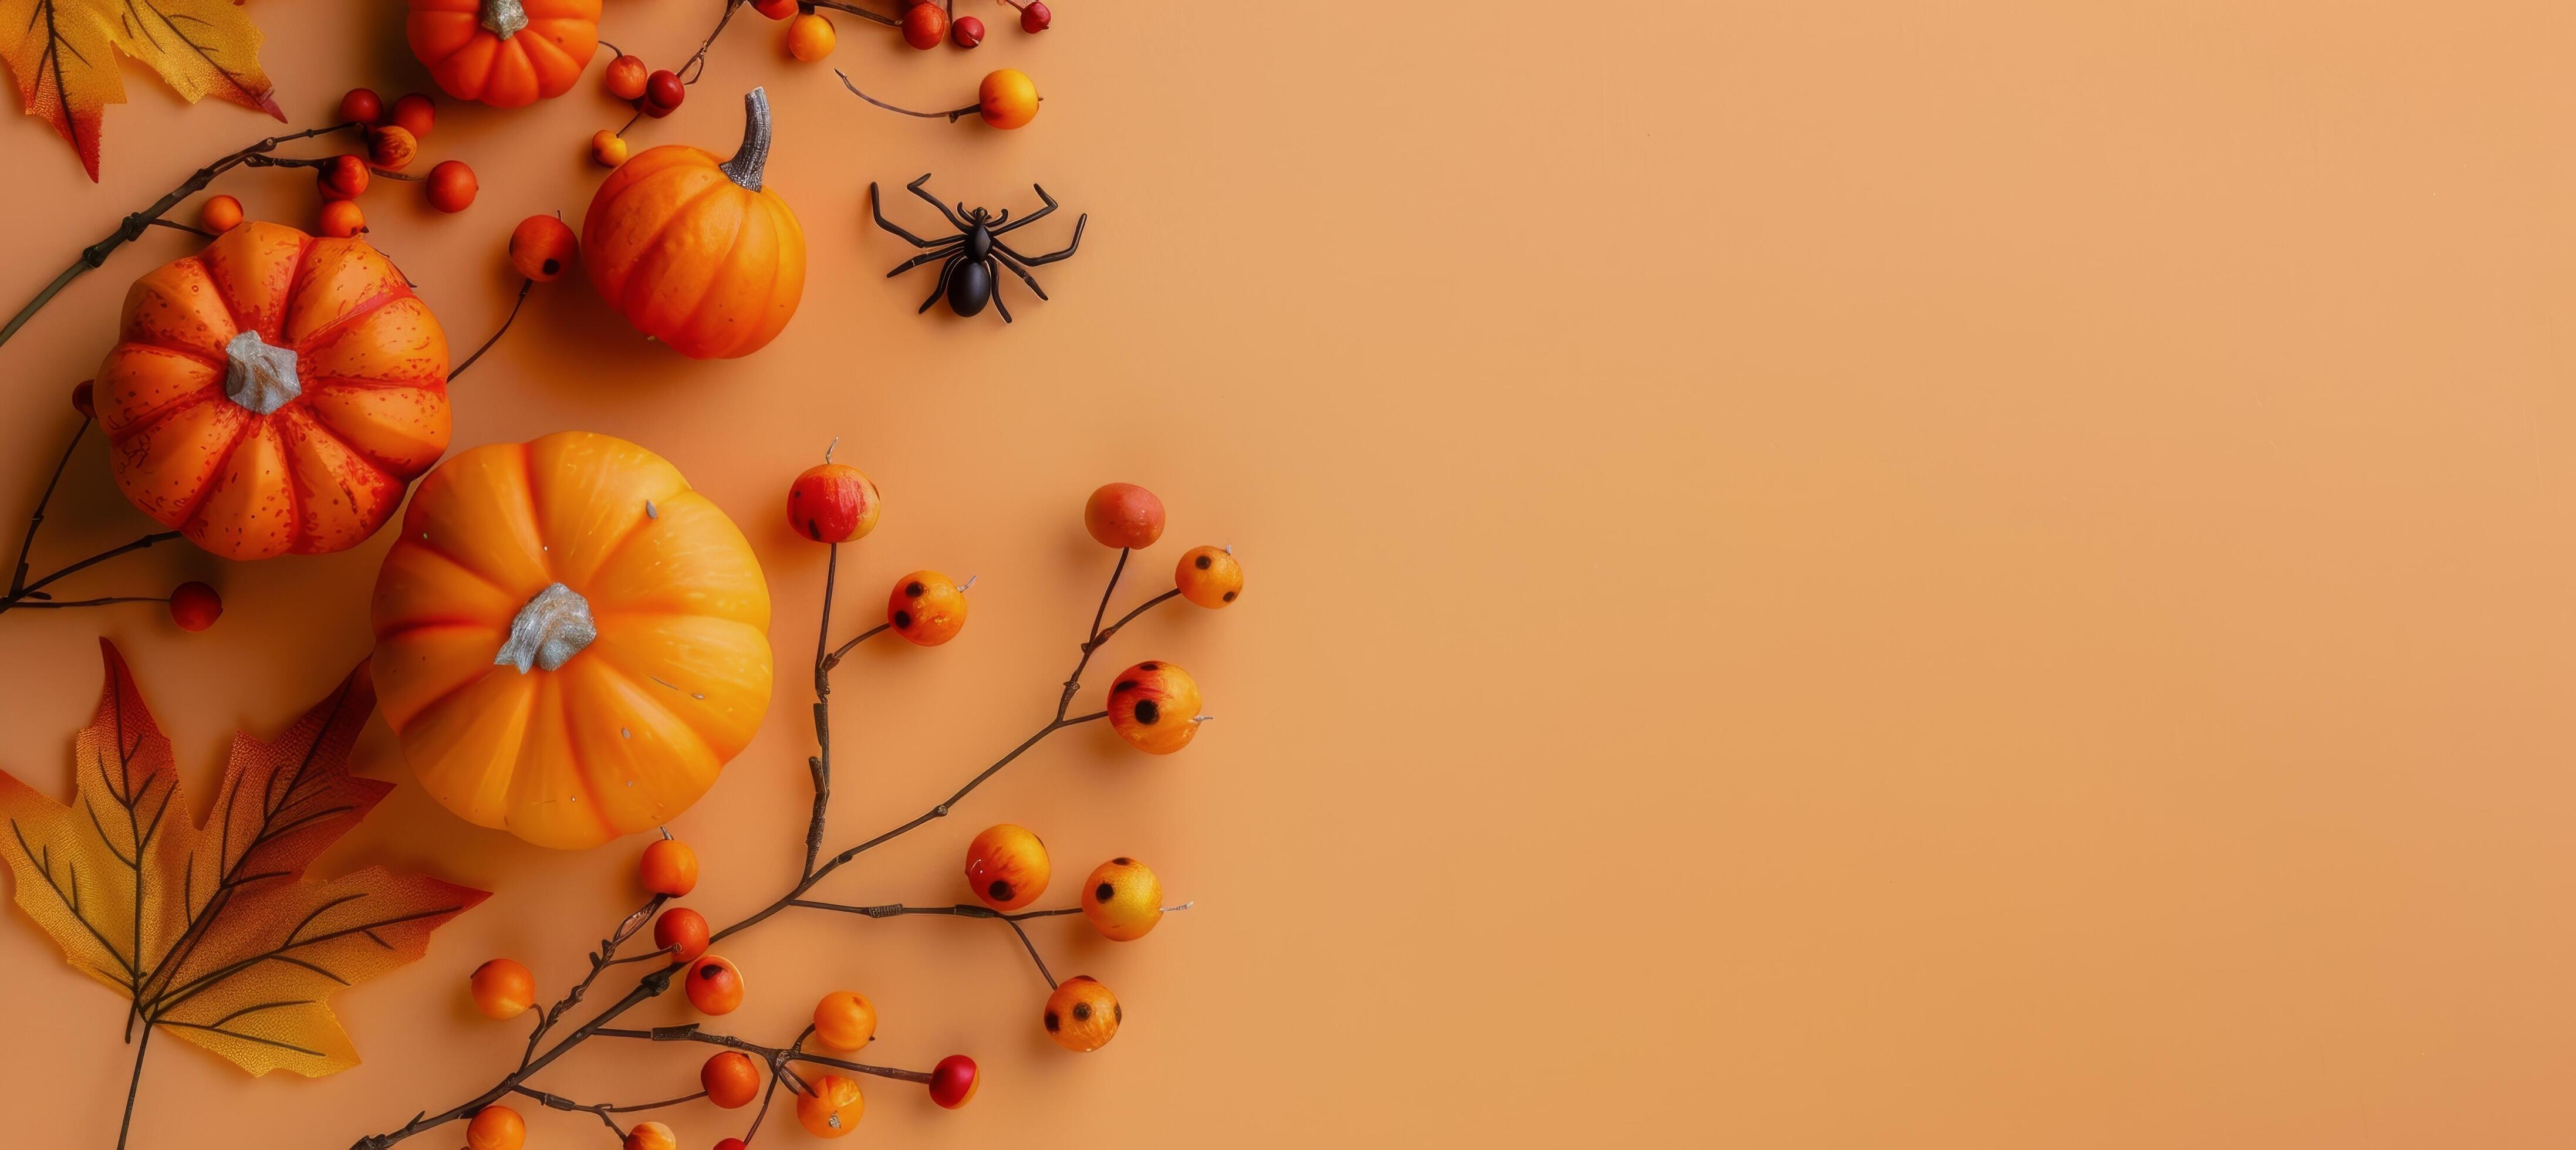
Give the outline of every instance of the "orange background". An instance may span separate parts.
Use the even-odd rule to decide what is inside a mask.
[[[969,1050],[990,1080],[965,1112],[873,1080],[863,1140],[904,1145],[2560,1146],[2576,1139],[2571,713],[2569,296],[2576,291],[2576,18],[2561,5],[1956,3],[1287,6],[1063,3],[1054,31],[921,55],[850,19],[833,62],[885,98],[949,107],[1003,63],[1037,76],[1046,111],[1020,133],[902,119],[863,106],[746,12],[679,113],[634,138],[731,147],[742,88],[767,83],[780,113],[772,179],[804,216],[814,267],[800,317],[748,360],[688,364],[637,338],[575,281],[539,290],[519,328],[456,389],[457,447],[581,426],[656,447],[746,525],[774,581],[781,685],[767,731],[677,828],[708,861],[699,903],[720,922],[769,899],[795,869],[810,737],[799,683],[824,557],[782,526],[783,484],[831,438],[885,487],[886,525],[846,557],[842,621],[872,617],[887,580],[917,565],[982,576],[964,638],[938,651],[872,646],[840,674],[838,843],[916,813],[1043,718],[1109,560],[1076,526],[1082,494],[1109,478],[1151,485],[1173,510],[1145,577],[1198,541],[1235,543],[1251,583],[1233,610],[1162,609],[1102,657],[1175,659],[1198,673],[1218,720],[1180,757],[1145,759],[1094,726],[1060,736],[944,820],[832,880],[850,901],[950,901],[963,842],[992,820],[1045,834],[1062,876],[1129,852],[1199,906],[1129,946],[1058,920],[1036,934],[1058,968],[1116,986],[1129,1023],[1104,1053],[1076,1059],[1044,1042],[1035,973],[992,924],[782,916],[729,946],[753,992],[725,1029],[779,1042],[826,989],[863,988],[886,1015],[874,1058],[913,1066]],[[414,966],[337,998],[367,1064],[331,1080],[252,1079],[181,1043],[154,1051],[135,1145],[333,1149],[479,1091],[513,1059],[527,1028],[471,1015],[461,977],[488,955],[519,955],[553,988],[633,899],[627,848],[555,855],[459,823],[407,785],[321,867],[413,866],[496,890]],[[183,636],[148,606],[0,618],[0,764],[67,793],[69,737],[96,691],[95,633],[123,643],[201,801],[233,725],[272,732],[362,658],[378,539],[351,553],[238,568],[165,547],[65,585],[136,593],[209,577],[229,608],[216,630]],[[450,219],[383,182],[366,200],[376,234],[468,348],[508,302],[501,238],[521,215],[587,204],[586,137],[616,112],[590,87],[518,114],[445,107],[426,154],[475,164],[482,200]],[[127,211],[267,123],[229,106],[186,107],[132,68],[95,189],[40,123],[6,118],[0,300],[13,304]],[[115,997],[65,966],[14,910],[0,933],[0,1085],[17,1145],[107,1146],[128,1067]],[[864,223],[864,185],[927,172],[945,197],[1025,209],[1035,179],[1093,224],[1016,325],[911,315],[927,277],[881,278],[909,249]],[[123,284],[190,241],[157,231],[75,286],[5,350],[7,523],[73,422],[60,398],[103,354]],[[301,127],[353,83],[421,87],[388,4],[263,1],[268,63]],[[538,1080],[577,1098],[624,1102],[687,1092],[703,1050],[595,1043]],[[92,439],[39,546],[39,569],[138,534]],[[668,65],[704,34],[707,0],[613,0],[607,38]],[[221,184],[263,217],[310,219],[301,175],[245,171]],[[530,1107],[542,1146],[606,1144],[596,1122]],[[695,1150],[742,1121],[694,1106],[673,1119]],[[380,726],[366,769],[405,778]]]

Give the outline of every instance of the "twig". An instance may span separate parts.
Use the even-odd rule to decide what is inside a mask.
[[[848,90],[867,102],[883,109],[915,117],[937,119],[943,117],[952,123],[966,115],[980,112],[980,103],[944,112],[926,112],[905,108],[879,100],[858,89],[843,70],[835,68],[835,74],[840,77]]]
[[[694,1101],[707,1096],[707,1091],[702,1090],[685,1096],[654,1102],[620,1106],[601,1104],[581,1104],[562,1096],[522,1086],[513,1086],[514,1092],[537,1100],[548,1107],[560,1110],[593,1113],[620,1139],[627,1137],[627,1131],[619,1127],[609,1115],[659,1109]]]
[[[891,27],[902,28],[902,20],[837,0],[805,0],[813,8],[827,9],[856,16]]]
[[[178,531],[155,532],[71,564],[30,582],[29,558],[33,542],[69,462],[94,419],[85,415],[56,465],[31,516],[6,594],[0,594],[0,614],[12,609],[60,609],[145,601],[168,602],[167,597],[113,596],[58,602],[42,589],[71,574],[120,554],[145,548],[180,536]]]
[[[512,326],[534,284],[534,280],[524,280],[511,309],[500,327],[460,365],[448,373],[448,379],[451,383],[458,378],[488,351]]]
[[[599,949],[590,956],[591,972],[542,1016],[530,1035],[521,1063],[522,1068],[535,1056],[539,1043],[565,1012],[581,1001],[589,988],[606,968],[624,961],[647,959],[667,952],[667,948],[625,960],[614,959],[616,950],[644,926],[669,897],[658,893],[651,896],[644,905],[625,918],[611,936],[602,940]]]
[[[1031,919],[1065,916],[1081,913],[1081,907],[1074,907],[1007,913],[976,905],[960,904],[949,906],[911,906],[903,904],[860,906],[801,899],[790,903],[794,907],[858,915],[870,918],[883,918],[913,915],[931,915],[996,920],[1006,923],[1016,932],[1051,989],[1058,985],[1045,963],[1041,954],[1020,923]],[[1163,909],[1167,912],[1190,909],[1194,901]]]
[[[285,142],[324,135],[337,131],[364,127],[353,121],[269,137],[224,156],[197,171],[175,189],[141,211],[128,215],[113,233],[80,252],[75,261],[46,286],[0,330],[0,344],[5,344],[43,307],[77,276],[102,265],[114,250],[141,235],[144,230],[187,197],[205,188],[215,177],[247,161],[250,157],[264,155]]]
[[[1084,644],[1083,659],[1076,668],[1055,716],[940,803],[907,821],[811,867],[790,890],[765,907],[711,935],[710,944],[750,928],[800,901],[823,878],[862,854],[949,814],[954,806],[1040,742],[1057,731],[1107,718],[1106,710],[1065,718],[1082,669],[1107,636],[1098,627],[1118,578],[1114,573]],[[350,1150],[383,1150],[414,1135],[464,1117],[510,1093],[530,1077],[589,1038],[599,1035],[673,1040],[661,1034],[696,1028],[661,1028],[644,1032],[609,1029],[611,1022],[640,1003],[669,989],[675,967],[664,966],[643,977],[626,995],[477,1097],[433,1116],[423,1111],[399,1129],[358,1139]],[[923,1083],[929,1080],[925,1073],[876,1067],[798,1052],[791,1047],[792,1061],[808,1062]],[[809,837],[816,837],[829,812],[818,803],[810,816]],[[735,1046],[740,1041],[711,1036],[691,1039]],[[1141,607],[1120,621],[1122,625],[1144,611]],[[1168,594],[1147,604],[1146,608],[1169,598]],[[748,1044],[743,1049],[775,1050]],[[1125,557],[1123,551],[1118,571],[1123,572]]]
[[[604,1029],[597,1033],[601,1037],[656,1041],[689,1041],[717,1045],[759,1054],[776,1065],[794,1062],[804,1062],[922,1084],[930,1082],[930,1073],[860,1063],[801,1051],[802,1035],[795,1046],[784,1048],[768,1046],[730,1035],[704,1031],[697,1023],[648,1029]],[[809,1025],[805,1035],[810,1036],[812,1029]]]

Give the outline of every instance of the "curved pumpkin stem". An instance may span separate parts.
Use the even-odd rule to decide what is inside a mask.
[[[762,190],[765,161],[770,149],[772,137],[772,124],[770,108],[763,87],[755,87],[745,94],[746,125],[742,142],[734,157],[721,165],[720,170],[739,186],[754,192]]]
[[[500,39],[506,40],[529,24],[522,0],[482,0],[480,24]]]

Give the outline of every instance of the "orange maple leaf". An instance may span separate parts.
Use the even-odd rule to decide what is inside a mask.
[[[258,1075],[280,1067],[313,1077],[333,1073],[359,1061],[325,998],[329,993],[420,958],[435,928],[486,898],[487,892],[375,867],[326,882],[299,881],[311,860],[353,827],[392,787],[348,773],[348,757],[375,704],[371,679],[364,664],[273,743],[237,733],[215,807],[203,828],[193,825],[181,795],[170,743],[159,731],[118,651],[102,639],[107,676],[95,718],[76,738],[76,801],[66,807],[0,770],[0,851],[15,874],[17,904],[58,943],[70,963],[131,998],[130,1015],[207,1048]]]
[[[17,81],[25,114],[44,118],[75,148],[93,182],[99,174],[99,134],[104,106],[126,99],[113,49],[150,67],[191,104],[209,95],[286,119],[272,98],[273,86],[257,58],[262,36],[238,0],[0,0],[0,54]]]

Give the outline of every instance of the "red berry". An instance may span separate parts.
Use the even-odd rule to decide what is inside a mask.
[[[369,171],[364,160],[352,153],[327,158],[317,170],[317,187],[325,200],[353,200],[365,191],[370,181]]]
[[[693,909],[679,907],[666,910],[654,921],[654,940],[658,948],[672,950],[671,960],[674,965],[684,964],[698,958],[709,946],[709,927],[704,917]]]
[[[905,41],[915,49],[928,50],[937,46],[947,36],[950,20],[947,12],[935,4],[924,3],[911,8],[902,15],[902,30]]]
[[[174,623],[182,629],[191,632],[203,631],[214,624],[221,615],[222,605],[219,595],[213,588],[203,582],[191,581],[182,584],[173,590],[170,600],[170,611]]]
[[[951,27],[952,38],[959,47],[970,49],[981,43],[986,33],[985,26],[979,18],[968,16],[956,18]]]
[[[649,70],[642,58],[631,55],[621,55],[611,61],[604,73],[604,87],[615,98],[632,101],[640,98],[645,94]]]
[[[362,87],[349,90],[344,96],[339,107],[339,116],[342,121],[373,125],[382,118],[384,110],[380,97],[370,89]]]
[[[728,1137],[721,1140],[714,1145],[713,1150],[749,1150],[748,1145],[741,1138]]]
[[[1050,26],[1052,17],[1051,11],[1042,0],[1033,0],[1020,7],[1020,22],[1025,32],[1032,33],[1042,32]]]
[[[1111,483],[1098,488],[1087,501],[1084,517],[1088,532],[1104,546],[1134,549],[1148,547],[1158,539],[1164,529],[1166,516],[1162,503],[1153,493],[1132,483]]]
[[[390,115],[393,123],[406,129],[417,139],[426,139],[435,120],[434,104],[430,96],[420,93],[411,93],[398,98],[392,106]]]
[[[710,1102],[722,1108],[733,1109],[746,1105],[757,1096],[761,1083],[758,1066],[750,1057],[738,1051],[723,1051],[711,1056],[701,1067],[701,1082]]]
[[[666,69],[652,72],[647,80],[643,97],[643,110],[649,115],[659,118],[677,109],[685,100],[686,86],[674,72]]]
[[[318,229],[320,234],[334,238],[350,238],[367,231],[363,213],[354,200],[331,200],[324,203],[319,214]]]
[[[970,1057],[959,1054],[945,1057],[934,1067],[928,1087],[932,1100],[942,1108],[956,1109],[965,1105],[973,1096],[980,1082],[977,1065]]]
[[[429,172],[426,183],[428,200],[433,207],[444,213],[462,212],[473,203],[478,191],[478,184],[473,170],[462,161],[448,160],[438,164]]]
[[[547,282],[562,274],[574,259],[577,241],[571,229],[560,219],[552,215],[534,215],[522,221],[513,231],[507,249],[510,262],[520,274],[534,281]]]
[[[86,418],[95,419],[93,381],[85,380],[75,386],[72,392],[72,405]]]
[[[775,20],[785,20],[797,14],[799,7],[798,0],[753,0],[752,6],[763,15]]]

